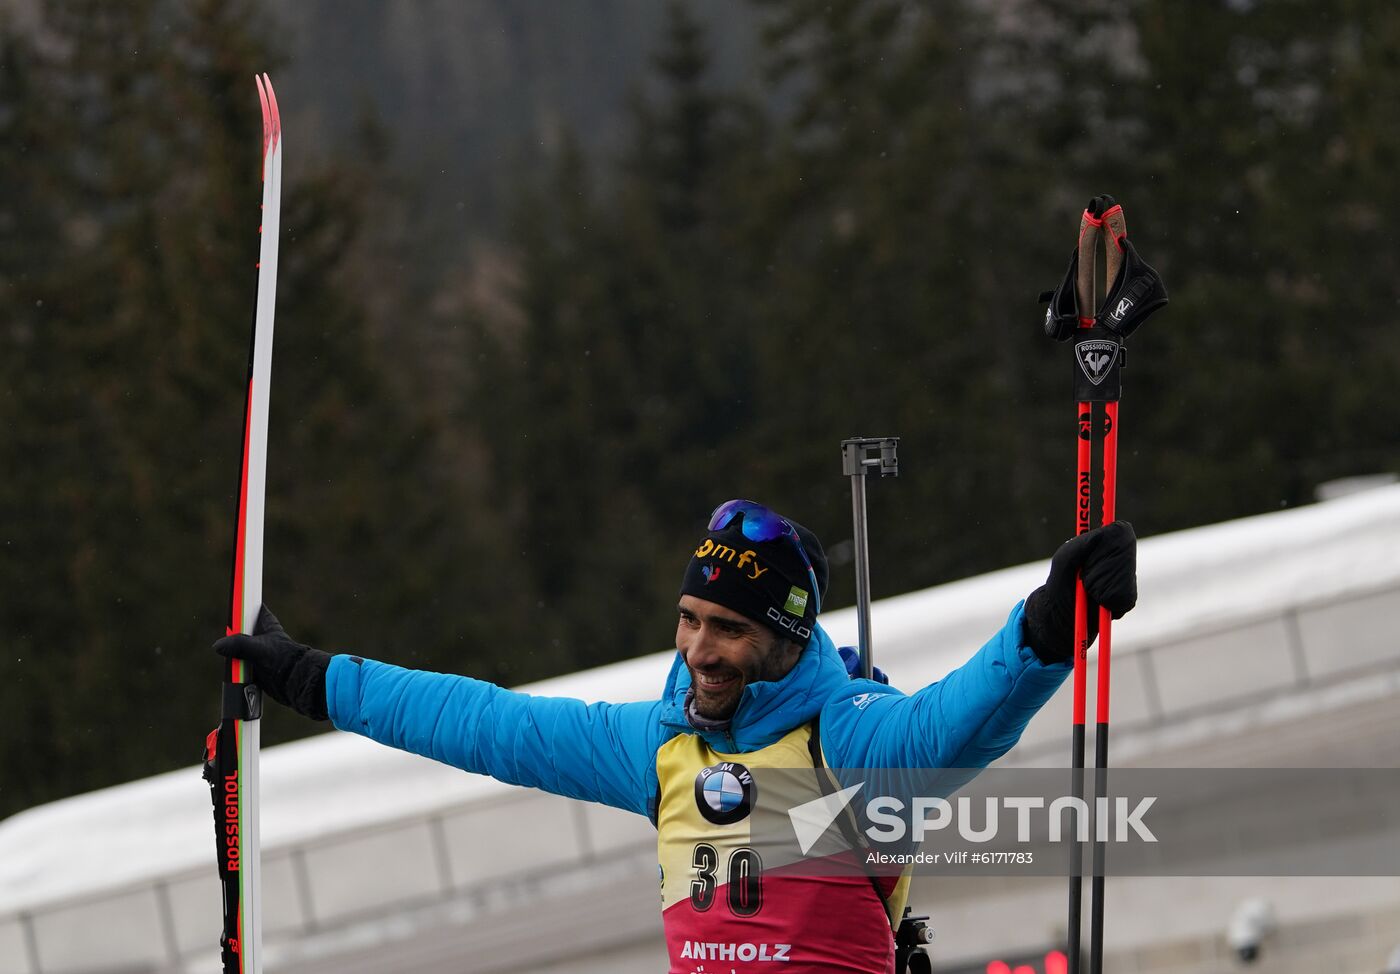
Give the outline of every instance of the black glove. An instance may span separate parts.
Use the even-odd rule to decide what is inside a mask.
[[[252,635],[237,634],[224,637],[214,643],[213,650],[223,657],[243,659],[251,673],[251,681],[276,701],[314,720],[328,720],[326,700],[326,674],[331,658],[329,654],[295,642],[285,631],[273,613],[262,604]]]
[[[1091,645],[1098,635],[1099,605],[1107,606],[1113,619],[1119,619],[1135,606],[1137,598],[1136,563],[1136,536],[1130,523],[1120,520],[1087,532],[1062,544],[1052,558],[1048,580],[1030,595],[1025,605],[1025,634],[1027,642],[1039,658],[1045,663],[1064,662],[1074,658],[1075,575],[1082,572],[1088,603],[1088,641]]]

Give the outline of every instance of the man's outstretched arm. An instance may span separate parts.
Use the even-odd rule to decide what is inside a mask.
[[[1017,604],[1006,624],[973,657],[942,679],[908,696],[895,691],[884,692],[858,708],[843,701],[828,707],[822,716],[822,745],[830,766],[854,768],[982,768],[1014,746],[1028,722],[1061,684],[1072,668],[1066,663],[1044,663],[1022,641],[1024,604]]]
[[[897,694],[881,695],[863,708],[837,707],[823,718],[823,744],[834,767],[842,759],[851,767],[982,768],[1015,745],[1025,727],[1072,670],[1075,577],[1082,572],[1090,604],[1090,641],[1096,636],[1099,604],[1106,605],[1116,619],[1136,605],[1135,536],[1127,522],[1116,522],[1065,542],[1053,557],[1048,581],[1013,610],[1006,624],[969,661],[940,680],[907,697]]]
[[[467,677],[414,670],[345,655],[331,656],[293,641],[264,606],[253,636],[232,635],[214,644],[220,655],[241,657],[251,664],[255,681],[270,697],[314,719],[331,719],[338,728],[472,772],[582,800],[594,801],[645,814],[655,787],[654,754],[660,743],[659,702],[586,704],[573,698],[535,697]]]

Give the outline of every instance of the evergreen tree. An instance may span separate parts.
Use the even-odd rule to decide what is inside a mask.
[[[621,179],[596,188],[576,150],[563,154],[550,185],[523,204],[517,222],[521,273],[519,333],[489,344],[481,374],[480,414],[489,415],[493,454],[500,458],[504,494],[520,504],[511,512],[522,542],[518,553],[537,599],[533,644],[555,649],[556,665],[572,667],[654,648],[670,638],[678,573],[710,507],[726,489],[737,493],[745,482],[743,443],[752,424],[754,319],[745,298],[754,277],[746,257],[739,182],[757,132],[751,107],[710,91],[705,81],[708,58],[702,33],[681,4],[671,4],[665,40],[656,61],[655,93],[634,100],[634,132],[619,166]]]
[[[0,444],[9,517],[4,538],[0,704],[11,730],[0,743],[0,814],[43,799],[188,764],[217,713],[219,663],[207,648],[225,624],[248,336],[254,298],[260,129],[252,72],[271,63],[256,4],[227,2],[106,4],[87,0],[54,0],[31,31],[4,25],[0,116],[12,206],[0,221],[0,283],[17,312],[0,332],[5,436]],[[365,229],[365,174],[344,166],[310,172],[293,162],[285,191],[268,496],[266,597],[298,635],[313,642],[350,640],[406,662],[446,662],[502,633],[487,618],[469,617],[446,628],[432,601],[456,590],[492,594],[499,576],[488,563],[461,558],[461,549],[490,534],[471,527],[465,486],[438,473],[433,420],[390,394],[386,350],[372,339],[345,259]],[[275,710],[269,716],[269,743],[316,728]]]

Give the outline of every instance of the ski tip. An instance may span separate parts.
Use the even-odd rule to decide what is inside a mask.
[[[271,117],[271,128],[270,145],[280,143],[282,134],[279,108],[274,89],[269,75],[265,73],[262,76],[262,82],[265,89]]]
[[[268,91],[264,84],[263,76],[255,74],[255,83],[257,87],[262,115],[264,138],[264,144],[268,142],[271,132],[271,113],[269,103]]]
[[[269,105],[268,91],[264,86],[263,77],[255,74],[255,81],[258,91],[262,116],[263,128],[263,150],[262,157],[264,176],[266,171],[266,162],[272,138],[272,116]]]

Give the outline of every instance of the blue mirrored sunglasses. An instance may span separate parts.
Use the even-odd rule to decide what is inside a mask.
[[[742,515],[741,532],[747,539],[757,542],[766,542],[782,537],[788,538],[802,558],[811,582],[814,612],[821,613],[821,597],[816,575],[811,561],[796,530],[789,521],[762,505],[745,499],[735,499],[726,502],[717,507],[712,514],[708,526],[709,531],[723,530],[732,523],[736,516]]]

